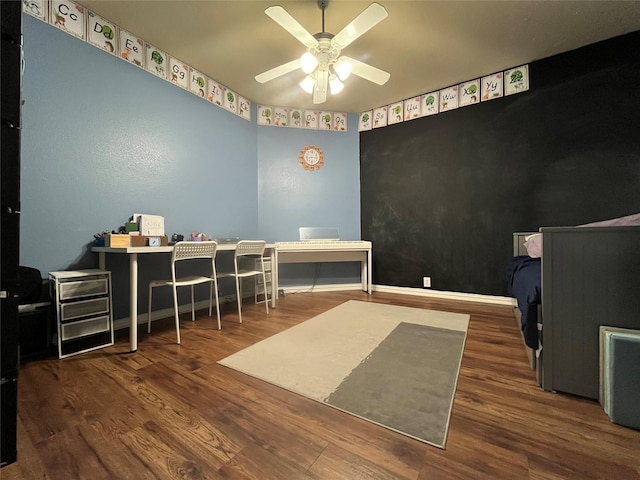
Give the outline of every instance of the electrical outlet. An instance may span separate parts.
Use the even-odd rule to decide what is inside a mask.
[[[431,277],[423,277],[423,287],[426,288],[430,288],[431,286]]]

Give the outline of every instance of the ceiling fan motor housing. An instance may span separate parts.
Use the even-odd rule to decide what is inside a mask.
[[[318,46],[309,49],[309,52],[318,58],[318,68],[328,68],[328,66],[335,63],[339,55],[341,50],[330,42],[334,35],[326,32],[322,32],[314,35],[314,36],[318,41]]]

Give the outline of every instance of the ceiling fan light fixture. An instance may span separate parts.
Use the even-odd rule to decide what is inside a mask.
[[[304,73],[309,74],[315,70],[318,65],[318,59],[314,55],[309,52],[305,52],[300,59],[300,67]]]
[[[334,95],[339,93],[343,90],[344,86],[344,85],[336,75],[331,74],[329,78],[329,85],[331,94]]]
[[[342,81],[346,80],[350,75],[352,71],[352,66],[350,62],[342,57],[340,57],[334,65],[334,69],[339,79]]]
[[[315,79],[311,76],[309,75],[299,84],[303,90],[312,95],[314,87],[315,83]]]
[[[322,31],[312,35],[281,6],[272,6],[265,9],[266,14],[300,42],[305,48],[305,53],[294,60],[266,71],[256,76],[256,81],[263,83],[275,79],[299,68],[307,75],[300,84],[304,91],[312,94],[313,104],[321,104],[325,102],[329,93],[336,94],[343,90],[345,81],[351,74],[380,85],[385,84],[390,77],[389,73],[350,57],[341,55],[342,50],[389,15],[385,8],[375,1],[364,10],[339,32],[335,35],[325,30],[325,12],[330,0],[315,0],[322,13]]]

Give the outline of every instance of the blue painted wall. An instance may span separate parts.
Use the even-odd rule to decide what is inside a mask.
[[[359,144],[357,130],[358,114],[348,114],[348,132],[337,132],[286,128],[258,127],[258,176],[259,228],[262,236],[269,241],[290,241],[299,239],[298,227],[338,227],[341,240],[360,240],[360,185]],[[306,144],[320,147],[324,153],[324,165],[317,171],[304,170],[299,161],[299,152]]]
[[[97,267],[97,255],[90,252],[94,232],[119,228],[133,212],[164,215],[167,234],[200,231],[215,237],[265,238],[268,242],[295,238],[298,226],[339,226],[344,238],[359,238],[359,165],[357,115],[350,115],[347,133],[256,127],[254,106],[251,123],[174,85],[29,16],[23,15],[25,69],[23,81],[21,264],[36,267],[45,275],[48,271]],[[114,296],[117,317],[126,316],[127,258],[111,258],[107,266],[114,272]],[[307,144],[316,144],[325,150],[326,166],[318,172],[306,172],[297,162],[298,151]],[[160,261],[141,258],[139,283],[164,276],[169,259]],[[327,272],[327,279],[358,281],[357,267],[350,264]],[[141,295],[139,301],[143,306],[147,296]]]
[[[356,137],[358,114],[348,114],[348,132],[337,132],[286,128],[258,127],[258,147],[259,183],[258,190],[259,212],[259,228],[261,235],[269,241],[294,241],[299,239],[298,227],[337,227],[342,240],[360,240],[360,190],[359,159],[359,143]],[[360,283],[359,263],[321,263],[316,265],[285,264],[280,267],[280,286],[286,288],[345,283]],[[324,153],[324,165],[318,170],[313,171],[305,170],[299,162],[299,152],[306,144],[320,147]]]

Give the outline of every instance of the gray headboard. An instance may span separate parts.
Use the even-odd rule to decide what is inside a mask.
[[[513,256],[527,255],[528,253],[524,245],[526,235],[527,236],[538,232],[513,232]]]

